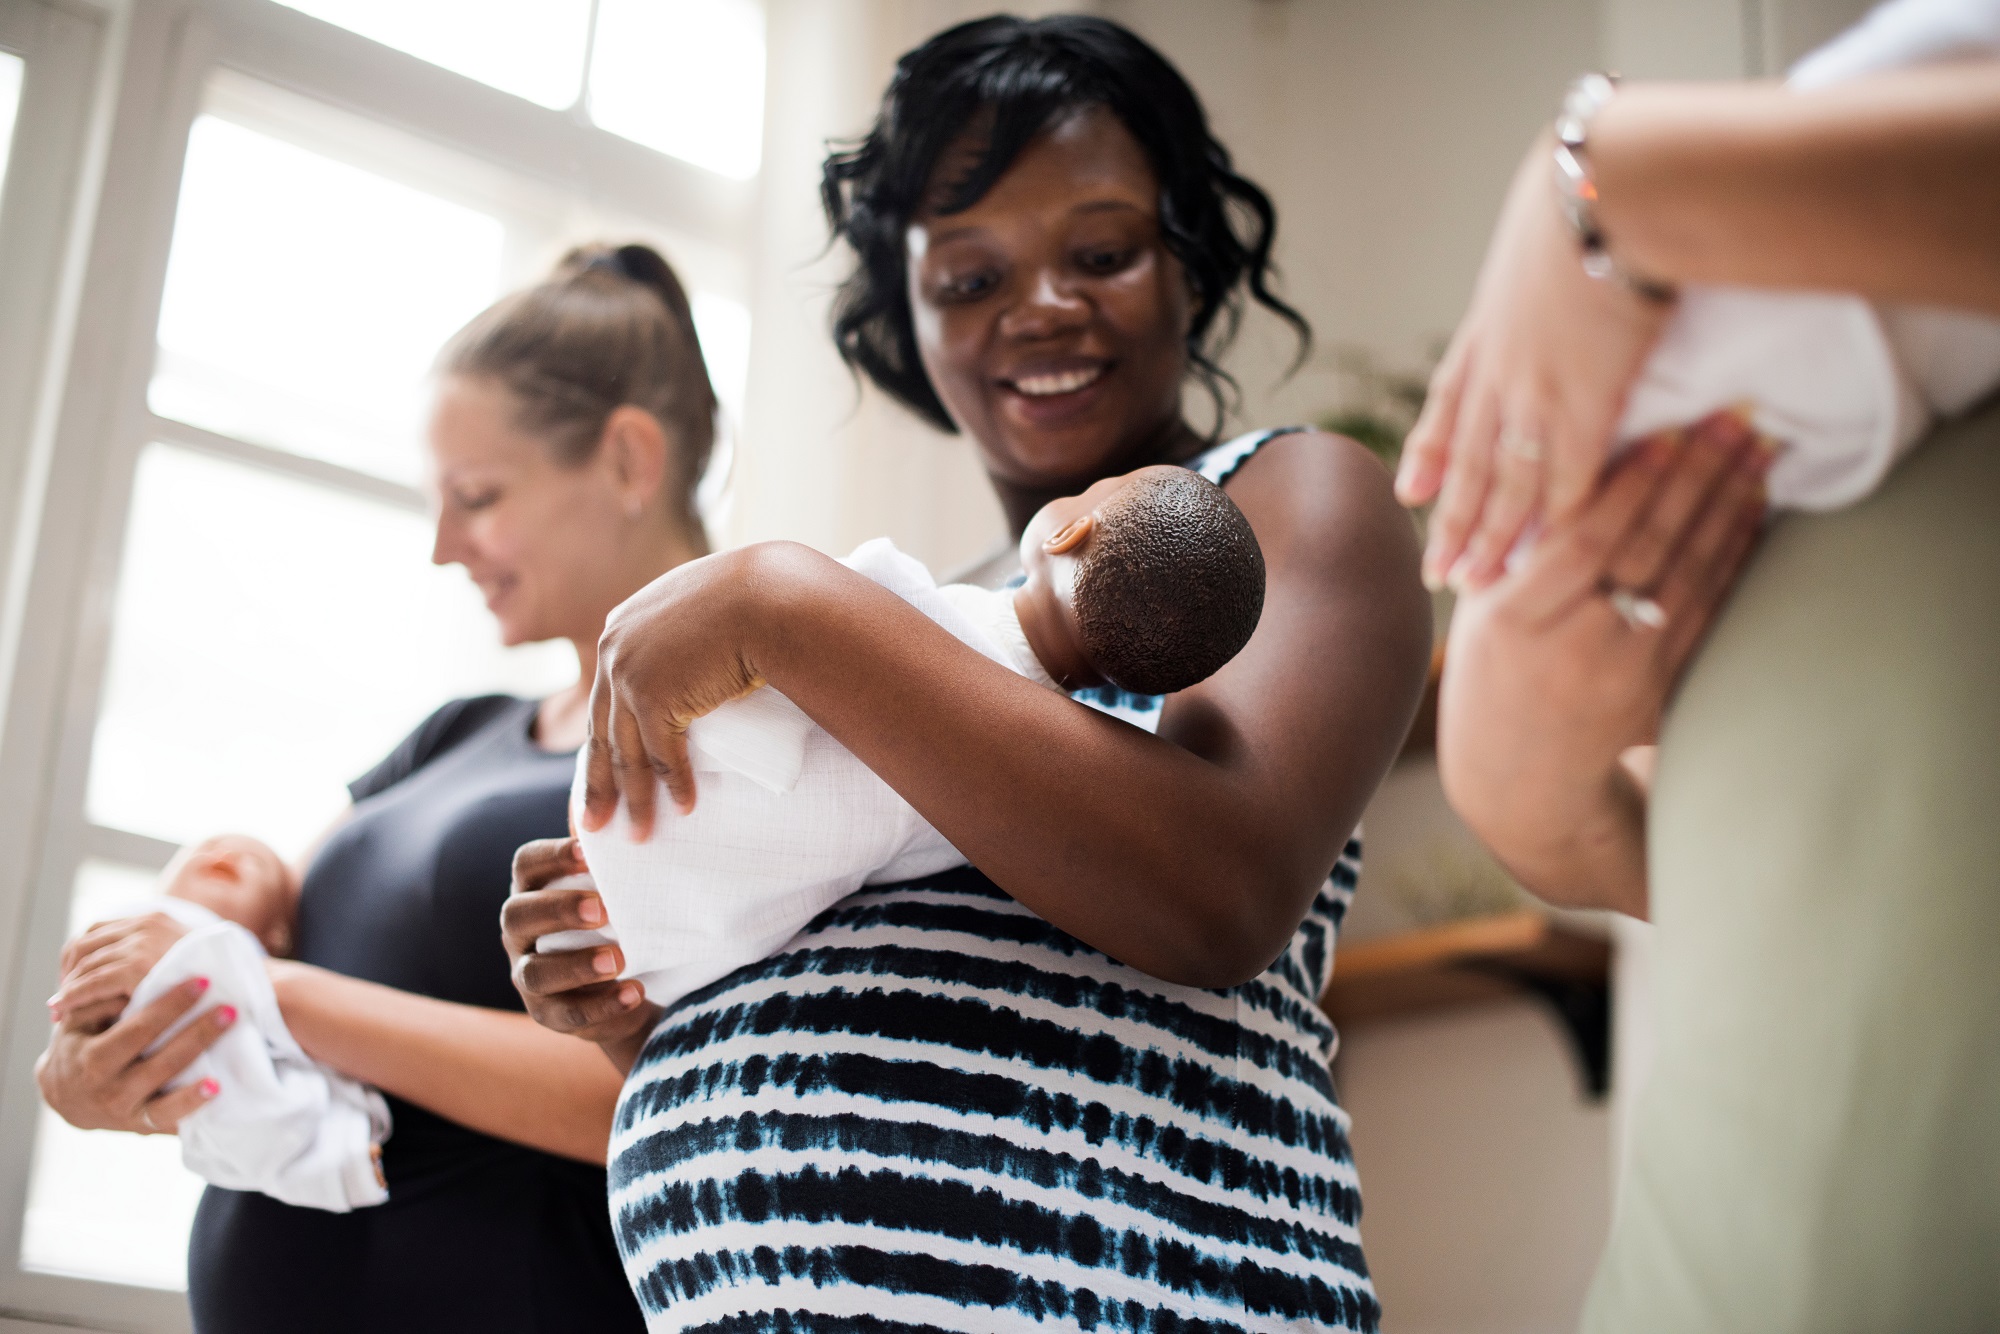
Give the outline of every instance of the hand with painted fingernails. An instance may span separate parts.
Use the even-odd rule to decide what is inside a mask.
[[[141,1009],[105,1017],[102,1005],[69,1013],[54,1025],[49,1044],[35,1066],[38,1087],[49,1107],[77,1128],[123,1130],[141,1134],[174,1133],[181,1119],[218,1095],[221,1090],[214,1078],[198,1080],[170,1090],[166,1088],[238,1020],[235,1008],[225,1005],[211,1009],[161,1043],[160,1038],[201,1001],[209,986],[206,978],[194,978],[177,986]]]
[[[59,1021],[70,1015],[86,1016],[100,1027],[121,1011],[139,983],[188,929],[167,913],[154,912],[97,923],[67,943],[60,957],[60,983],[46,1003],[52,1020]]]

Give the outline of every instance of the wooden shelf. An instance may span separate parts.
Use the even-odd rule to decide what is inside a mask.
[[[1333,980],[1321,1002],[1328,1015],[1341,1026],[1469,1006],[1528,995],[1550,1003],[1571,1034],[1588,1088],[1603,1093],[1608,1074],[1610,941],[1561,927],[1542,911],[1528,910],[1446,923],[1339,947]]]

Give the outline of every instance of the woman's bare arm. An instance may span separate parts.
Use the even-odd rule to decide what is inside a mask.
[[[1401,744],[1420,696],[1429,654],[1430,608],[1417,579],[1415,539],[1378,463],[1348,440],[1300,434],[1268,444],[1229,485],[1261,542],[1269,574],[1260,628],[1239,656],[1206,682],[1170,698],[1157,738],[1038,687],[971,650],[893,594],[805,547],[765,543],[668,576],[613,615],[601,655],[634,720],[694,713],[677,689],[706,707],[759,676],[784,692],[890,784],[1003,889],[1051,922],[1123,962],[1168,981],[1219,988],[1251,978],[1281,952]],[[629,740],[617,758],[619,788],[652,784],[652,762]],[[711,622],[702,605],[727,609]]]
[[[594,1044],[543,1029],[527,1016],[420,996],[302,964],[273,960],[271,974],[286,1023],[307,1053],[344,1073],[472,1129],[569,1158],[600,1165],[605,1159],[613,1111],[622,1080]]]
[[[1818,90],[1790,91],[1769,83],[1737,86],[1638,84],[1619,92],[1591,123],[1589,151],[1599,193],[1598,216],[1619,260],[1634,271],[1663,280],[1848,291],[1871,297],[2000,311],[2000,60],[1986,59],[1878,74]]]

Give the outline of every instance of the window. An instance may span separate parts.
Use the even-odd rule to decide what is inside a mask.
[[[762,9],[756,0],[279,0],[286,5],[447,69],[554,109],[575,109],[606,130],[725,176],[744,180],[756,174],[760,163],[765,52]]]
[[[152,876],[173,846],[224,827],[254,834],[294,857],[347,801],[343,788],[443,699],[492,689],[541,694],[567,681],[575,666],[565,644],[501,650],[476,592],[459,571],[431,567],[417,443],[429,365],[442,341],[525,272],[508,274],[507,256],[533,256],[536,270],[562,245],[561,230],[530,210],[483,209],[304,146],[268,129],[210,110],[191,125],[159,319],[157,358],[147,395],[155,432],[137,459],[112,618],[108,664],[89,765],[85,815],[101,846],[151,851],[140,863],[103,855],[84,861],[73,884],[71,930],[120,911],[151,891]],[[76,1130],[44,1113],[39,1130],[19,1255],[24,1268],[133,1285],[183,1287],[185,1237],[201,1184],[179,1165],[176,1141]],[[748,356],[748,314],[741,301],[697,286],[692,300],[720,395],[738,404]],[[240,111],[260,96],[232,77],[220,78],[214,103]],[[572,204],[569,226],[591,226]]]
[[[588,110],[596,124],[614,133],[732,178],[754,177],[760,166],[765,55],[762,10],[753,0],[599,0]]]
[[[428,367],[442,341],[499,293],[503,229],[500,220],[210,114],[192,126],[159,328],[160,353],[149,395],[155,413],[193,425],[344,465],[415,486],[421,478],[415,441]]]
[[[592,0],[278,0],[288,6],[434,64],[553,109],[566,109],[576,104],[581,90],[591,17]]]
[[[159,354],[149,399],[166,439],[146,445],[138,460],[114,610],[108,671],[90,762],[86,813],[94,827],[168,848],[223,828],[251,833],[296,857],[346,802],[343,783],[371,765],[432,707],[452,696],[497,689],[542,694],[574,671],[566,645],[500,650],[476,593],[458,572],[429,565],[430,526],[414,489],[423,376],[440,342],[501,292],[501,220],[210,114],[192,126],[159,324]],[[183,1286],[185,1234],[201,1185],[180,1167],[175,1141],[76,1131],[49,1115],[41,1126],[22,1242],[24,1266],[151,1286]],[[72,928],[116,913],[150,891],[152,867],[86,860],[76,880]],[[320,474],[298,464],[311,458],[340,465]]]
[[[93,79],[160,92],[152,116],[95,122],[121,162],[185,135],[185,155],[106,183],[94,226],[48,243],[47,271],[77,270],[75,247],[121,246],[120,282],[83,280],[73,361],[49,413],[48,502],[28,536],[30,585],[51,590],[38,602],[0,582],[20,625],[18,662],[61,662],[43,675],[0,668],[10,747],[23,719],[60,719],[34,755],[0,748],[0,780],[47,803],[14,818],[28,837],[0,840],[0,908],[19,884],[22,931],[1,996],[46,995],[57,941],[150,895],[158,870],[184,840],[232,827],[299,854],[347,800],[343,788],[445,698],[492,690],[542,694],[575,672],[567,644],[499,648],[490,619],[462,571],[432,567],[420,435],[430,365],[444,338],[499,294],[539,277],[567,247],[588,239],[647,241],[682,272],[725,426],[702,500],[711,513],[727,502],[728,423],[740,419],[752,328],[744,296],[750,192],[722,174],[754,175],[761,128],[763,28],[755,0],[628,6],[605,0],[184,0],[207,34],[202,42],[171,41],[173,6],[134,5],[130,40],[113,46],[110,28],[66,16],[78,44],[28,86],[37,111],[20,117],[18,164],[51,160],[49,98],[76,90],[69,170],[98,170],[87,108],[115,106]],[[0,1311],[40,1311],[91,1327],[184,1328],[185,1236],[202,1184],[181,1167],[175,1139],[73,1130],[16,1086],[0,1102],[1,1179]],[[672,39],[713,43],[715,67],[742,76],[690,102],[625,86],[685,64],[619,62],[612,43]],[[0,154],[7,151],[24,74],[45,52],[23,44],[24,60],[0,50]],[[157,300],[156,347],[144,366],[105,355]],[[9,1011],[14,1050],[38,1050],[47,1028],[38,1004]],[[413,64],[410,54],[524,98],[518,104]],[[42,0],[0,5],[0,42],[14,47],[18,15]],[[291,9],[345,26],[373,40],[335,42]],[[696,119],[723,147],[672,130],[674,119]],[[689,172],[635,142],[715,168]]]

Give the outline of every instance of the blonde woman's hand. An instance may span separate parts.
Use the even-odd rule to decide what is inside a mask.
[[[1554,902],[1645,912],[1643,796],[1619,760],[1628,749],[1654,741],[1670,695],[1737,578],[1760,529],[1767,455],[1739,419],[1717,415],[1684,435],[1649,438],[1625,456],[1573,519],[1548,531],[1514,571],[1461,598],[1452,622],[1440,702],[1438,761],[1446,792],[1455,810],[1526,886]],[[1620,612],[1614,594],[1648,601],[1650,613]]]
[[[173,1132],[180,1119],[214,1097],[221,1090],[213,1079],[200,1080],[171,1091],[161,1091],[237,1020],[232,1006],[217,1006],[191,1023],[149,1056],[145,1050],[200,1001],[208,986],[206,979],[189,979],[136,1012],[129,1010],[111,1021],[78,1013],[55,1024],[48,1047],[36,1063],[36,1082],[48,1106],[71,1125],[84,1129],[112,1129],[144,1134]]]
[[[1423,569],[1427,584],[1478,587],[1493,580],[1527,523],[1539,513],[1558,523],[1570,516],[1597,486],[1627,394],[1671,311],[1643,298],[1619,282],[1594,279],[1583,270],[1579,247],[1563,215],[1553,180],[1552,139],[1545,133],[1518,169],[1486,254],[1471,303],[1434,375],[1424,410],[1406,443],[1397,479],[1398,497],[1412,507],[1436,498]]]
[[[599,641],[597,665],[590,700],[590,735],[586,744],[584,828],[595,831],[610,821],[622,797],[638,840],[650,833],[660,784],[680,811],[693,810],[697,790],[688,758],[686,731],[691,721],[762,686],[763,680],[745,654],[745,608],[760,586],[757,546],[690,561],[660,576],[611,612]]]
[[[97,923],[66,944],[61,955],[61,981],[48,1002],[51,1019],[60,1021],[73,1015],[115,1015],[129,999],[137,985],[174,943],[186,934],[187,928],[168,914],[156,912]]]

